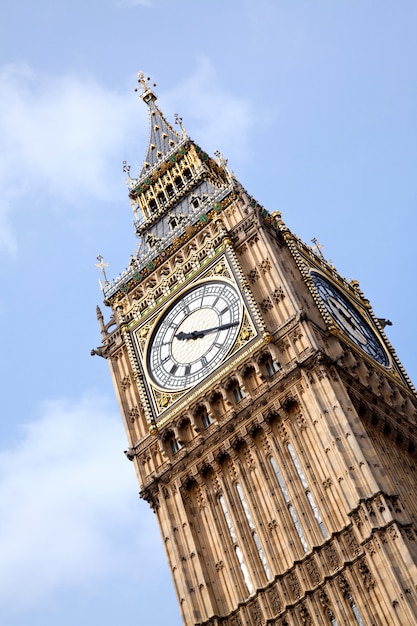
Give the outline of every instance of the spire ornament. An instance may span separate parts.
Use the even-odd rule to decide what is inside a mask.
[[[105,268],[108,267],[108,263],[105,263],[103,257],[99,254],[96,259],[100,262],[94,265],[101,270],[103,274],[104,278],[104,286],[103,285],[101,279],[99,279],[99,282],[101,290],[104,291],[104,287],[108,285],[109,283],[108,279],[107,278]]]
[[[186,136],[186,132],[182,122],[182,117],[179,116],[178,113],[175,113],[174,116],[175,120],[175,124],[179,125],[180,128],[184,137]]]
[[[156,87],[156,82],[149,86],[150,77],[146,77],[142,71],[138,71],[138,82],[142,89],[142,93],[140,97],[143,99],[145,103],[149,103],[152,99],[154,101],[158,98],[152,90],[152,87]],[[135,88],[135,92],[139,92],[139,88]]]
[[[322,250],[324,246],[318,242],[319,241],[315,238],[312,238],[311,241],[314,244],[313,249],[314,252],[323,259],[324,259],[324,254],[323,256]]]

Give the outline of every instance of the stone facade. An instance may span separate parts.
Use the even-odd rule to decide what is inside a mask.
[[[143,219],[136,227],[143,241],[148,232],[163,243],[156,247],[151,236],[141,258],[134,258],[127,272],[115,282],[104,286],[105,302],[113,311],[108,325],[98,311],[103,343],[94,352],[108,359],[128,438],[127,456],[134,464],[141,491],[157,516],[185,626],[291,626],[332,624],[401,625],[417,623],[416,397],[412,386],[356,281],[348,284],[318,251],[302,243],[284,224],[279,213],[268,214],[231,175],[224,160],[205,156],[184,133],[176,135],[155,106],[156,98],[142,77],[143,98],[150,108],[153,133],[165,131],[170,143],[164,150],[161,138],[153,140],[160,153],[151,163],[152,149],[139,179],[130,183],[131,206],[142,211]],[[146,361],[150,338],[166,310],[193,286],[214,279],[228,281],[242,293],[243,311],[237,340],[225,359],[194,386],[174,391],[161,389],[155,383]],[[316,272],[341,295],[342,320],[331,296],[327,308],[312,277]],[[383,359],[373,358],[354,319],[359,319],[383,352]],[[183,215],[182,229],[176,208],[186,200],[201,212]],[[146,178],[146,197],[138,192]],[[176,181],[177,197],[167,187]],[[350,306],[360,317],[349,317]]]

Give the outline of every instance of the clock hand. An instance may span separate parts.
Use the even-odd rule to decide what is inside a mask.
[[[356,325],[352,321],[352,317],[348,316],[339,306],[338,311],[339,313],[354,330],[356,330]]]
[[[199,331],[193,331],[189,333],[184,333],[186,332],[181,331],[175,335],[176,339],[183,340],[191,339],[195,340],[201,338],[203,338],[206,334],[236,326],[240,323],[238,322],[233,322],[225,324],[219,326],[206,329]]]

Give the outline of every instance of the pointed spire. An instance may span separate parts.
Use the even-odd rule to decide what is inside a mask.
[[[145,78],[143,72],[138,72],[138,82],[143,90],[140,96],[148,106],[150,119],[150,133],[149,144],[144,164],[138,177],[138,181],[143,177],[159,162],[163,160],[171,152],[176,148],[183,138],[180,134],[176,132],[166,120],[156,104],[157,97],[149,85],[150,77]],[[184,130],[181,125],[183,136],[186,136]],[[139,92],[139,87],[134,90]],[[152,87],[157,86],[153,83]]]

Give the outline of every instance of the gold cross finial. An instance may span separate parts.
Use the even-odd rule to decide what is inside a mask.
[[[140,70],[138,73],[138,83],[142,86],[143,92],[144,93],[150,89],[152,88],[149,85],[150,77],[145,77],[144,73]],[[154,87],[156,86],[155,82],[152,86]],[[134,91],[138,91],[137,87]]]
[[[108,263],[105,263],[103,257],[99,254],[96,259],[100,262],[94,265],[101,270],[103,274],[106,286],[108,283],[105,268],[108,267]],[[100,286],[102,291],[103,291],[103,286],[101,280],[99,279]]]
[[[319,241],[315,238],[314,238],[310,241],[314,244],[313,251],[322,258],[324,258],[322,251],[322,250],[324,246],[318,242]]]
[[[175,113],[174,116],[175,120],[175,124],[179,125],[183,134],[184,137],[186,134],[185,128],[184,127],[182,123],[182,117],[179,116],[178,113]]]

